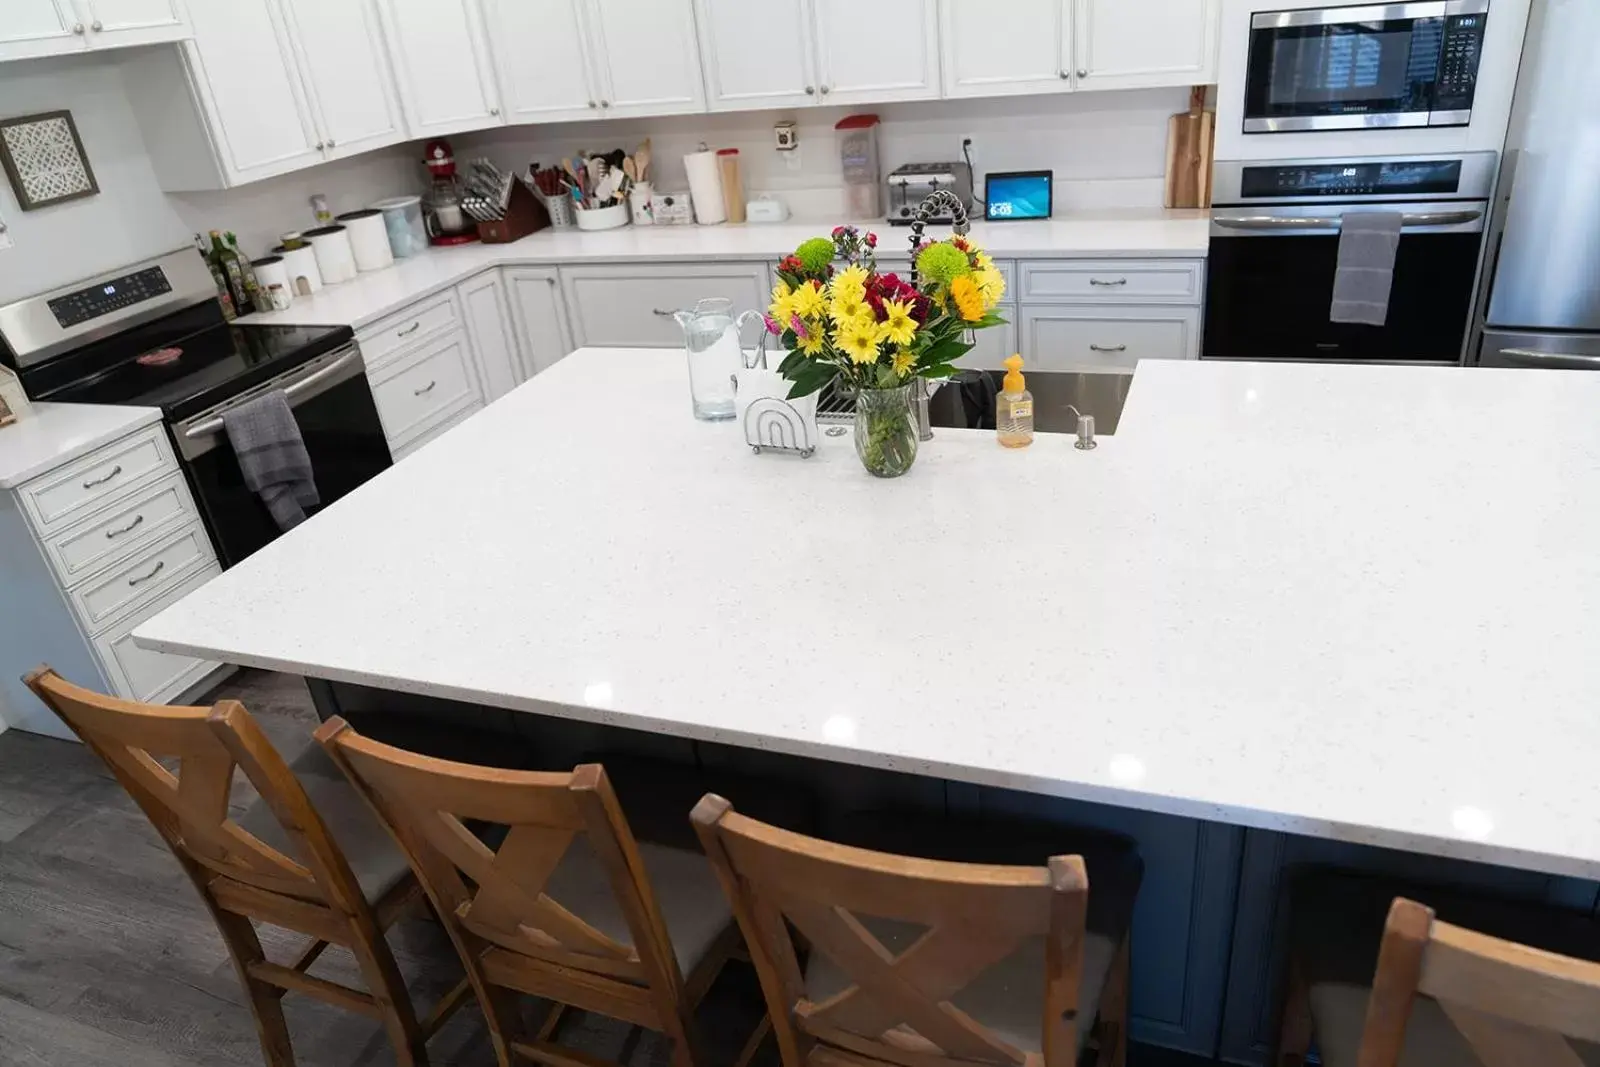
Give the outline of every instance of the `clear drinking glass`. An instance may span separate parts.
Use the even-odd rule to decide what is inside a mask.
[[[699,419],[711,421],[732,420],[735,416],[734,373],[745,364],[739,334],[749,321],[761,321],[760,312],[746,311],[734,319],[731,301],[723,298],[708,298],[698,302],[694,309],[677,311],[672,314],[684,331],[694,416]]]

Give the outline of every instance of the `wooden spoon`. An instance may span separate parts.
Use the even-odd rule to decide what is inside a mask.
[[[625,157],[622,166],[623,172],[631,182],[635,183],[639,181],[639,174],[635,159],[632,157]]]
[[[643,182],[648,181],[649,169],[652,157],[650,139],[648,137],[636,152],[634,156],[638,174],[638,181]]]

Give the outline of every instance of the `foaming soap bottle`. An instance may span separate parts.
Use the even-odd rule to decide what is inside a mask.
[[[1027,389],[1025,379],[1021,371],[1023,361],[1019,354],[1014,354],[1003,361],[1007,370],[1001,391],[997,398],[996,426],[998,443],[1007,448],[1022,448],[1032,444],[1034,433],[1033,398]]]

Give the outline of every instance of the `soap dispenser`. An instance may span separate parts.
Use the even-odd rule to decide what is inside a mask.
[[[996,422],[997,438],[1002,447],[1021,448],[1032,444],[1034,433],[1033,398],[1026,388],[1025,378],[1021,372],[1023,361],[1019,354],[1015,354],[1003,361],[1007,370],[997,402]]]

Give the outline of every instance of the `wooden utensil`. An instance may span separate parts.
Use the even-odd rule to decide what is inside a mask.
[[[1169,120],[1164,201],[1167,208],[1208,208],[1211,202],[1212,160],[1215,131],[1215,113],[1205,110],[1206,86],[1196,86],[1192,88],[1189,111],[1172,116]]]
[[[648,181],[649,170],[652,158],[650,138],[646,138],[644,142],[634,154],[638,175],[636,180],[640,182]]]
[[[640,180],[636,160],[630,156],[623,159],[623,171],[630,182],[636,183]]]

